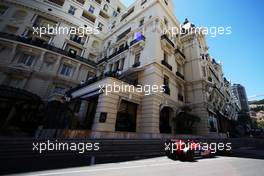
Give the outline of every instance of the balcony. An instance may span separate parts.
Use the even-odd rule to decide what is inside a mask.
[[[184,61],[186,57],[185,56],[178,48],[175,49],[175,54],[177,55],[178,54]]]
[[[84,39],[83,41],[83,37],[80,37],[76,35],[71,35],[70,38],[70,40],[75,42],[81,45],[84,45],[85,41]]]
[[[82,4],[86,3],[85,2],[85,0],[75,0],[78,2]]]
[[[101,5],[102,0],[93,0],[96,2]]]
[[[184,98],[182,94],[178,94],[178,100],[183,102],[184,100]]]
[[[96,63],[93,61],[77,55],[73,55],[69,56],[69,55],[68,51],[64,50],[60,48],[58,48],[49,44],[36,42],[36,41],[31,38],[22,37],[11,34],[3,33],[1,31],[0,36],[0,38],[4,38],[6,39],[15,41],[24,43],[30,45],[38,47],[49,50],[62,55],[67,56],[68,56],[76,60],[83,62],[92,66],[96,66]]]
[[[130,42],[130,46],[132,46],[141,41],[145,41],[145,36],[141,35],[137,37],[137,38]]]
[[[166,34],[165,34],[161,36],[161,40],[164,40],[174,48],[175,46],[175,44],[170,40]]]
[[[53,3],[59,6],[63,6],[64,2],[66,1],[64,0],[48,0],[48,1]]]
[[[137,62],[131,66],[134,68],[139,67],[140,66],[140,62]]]
[[[179,77],[183,80],[185,79],[184,76],[185,75],[183,75],[179,72],[177,70],[176,75]]]
[[[96,16],[95,16],[89,12],[88,12],[85,10],[84,9],[82,16],[84,18],[92,23],[95,23],[96,19]]]
[[[116,56],[129,49],[129,47],[127,44],[126,46],[119,48],[119,50],[115,52],[108,57],[108,59],[110,59]]]
[[[117,71],[109,71],[105,73],[100,76],[96,76],[92,77],[85,82],[86,83],[81,84],[80,83],[77,87],[73,88],[67,92],[65,93],[68,94],[72,92],[85,87],[98,82],[104,80],[108,78],[115,78],[118,82],[118,80],[128,84],[130,85],[134,85],[134,86],[138,85],[138,81],[136,80],[132,81],[132,80],[121,79],[119,73],[118,75]]]
[[[107,13],[101,10],[99,14],[99,15],[105,19],[109,19],[110,17]]]
[[[164,59],[163,61],[162,59],[161,64],[165,66],[170,70],[172,71],[172,66],[168,64]]]
[[[134,7],[130,9],[126,12],[128,13],[123,14],[120,20],[120,22],[121,22],[131,14],[133,13],[135,8]]]
[[[33,25],[33,27],[40,27],[38,28],[43,27],[47,28],[50,27],[50,30],[52,30],[52,28],[55,28],[58,22],[56,20],[47,18],[42,16],[38,16],[34,22]],[[51,32],[53,31],[49,31]]]
[[[105,62],[114,57],[129,49],[129,45],[124,46],[126,47],[119,48],[119,50],[115,52],[108,57],[104,57],[103,59],[99,60],[98,64]]]
[[[170,89],[168,85],[164,85],[164,89],[165,89],[164,93],[168,95],[170,95]]]

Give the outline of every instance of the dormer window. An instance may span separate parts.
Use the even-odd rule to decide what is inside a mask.
[[[103,10],[107,12],[108,10],[108,6],[109,5],[105,4]]]

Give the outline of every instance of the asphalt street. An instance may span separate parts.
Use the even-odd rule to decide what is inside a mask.
[[[133,161],[116,163],[106,164],[100,164],[91,166],[83,167],[68,168],[66,169],[50,170],[38,172],[24,173],[19,175],[44,176],[99,176],[164,176],[169,176],[182,175],[186,176],[190,175],[194,176],[206,176],[204,175],[213,176],[262,176],[264,172],[264,160],[262,159],[243,158],[237,157],[218,157],[207,159],[200,159],[195,162],[183,162],[170,160],[165,157],[156,157],[158,158],[145,159]]]

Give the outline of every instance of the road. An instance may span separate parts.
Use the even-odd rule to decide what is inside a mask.
[[[19,175],[44,176],[171,176],[180,175],[189,176],[187,175],[196,176],[244,176],[262,176],[264,172],[264,160],[260,159],[256,159],[233,157],[217,157],[209,159],[201,159],[194,162],[187,162],[173,161],[164,157],[158,157],[156,158],[139,160],[135,161],[124,162],[107,164],[101,164],[92,166],[71,168],[65,169],[51,170],[39,172],[34,172],[21,174]]]

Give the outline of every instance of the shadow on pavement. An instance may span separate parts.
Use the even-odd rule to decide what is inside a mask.
[[[81,157],[77,156],[75,157],[70,157],[58,159],[51,159],[43,158],[35,160],[31,158],[30,159],[16,160],[18,161],[10,160],[11,161],[6,160],[6,162],[1,164],[3,167],[0,168],[0,175],[5,174],[16,174],[30,172],[38,171],[42,171],[56,169],[62,169],[75,167],[90,166],[95,164],[99,164],[114,163],[132,161],[150,158],[158,157],[159,156],[145,157],[98,157],[94,159],[90,157]]]

